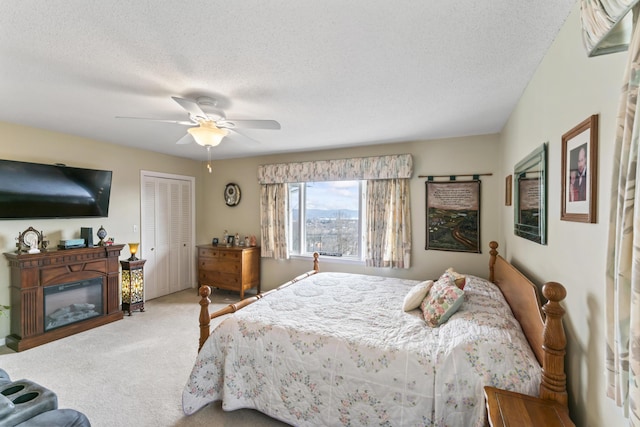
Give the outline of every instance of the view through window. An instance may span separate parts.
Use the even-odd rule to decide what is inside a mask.
[[[293,255],[307,255],[317,251],[322,255],[362,260],[362,229],[364,222],[363,196],[365,191],[366,181],[327,181],[289,184],[289,252]]]

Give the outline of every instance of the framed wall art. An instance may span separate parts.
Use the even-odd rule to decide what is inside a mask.
[[[481,253],[480,246],[480,179],[470,181],[446,181],[440,182],[426,181],[426,249],[463,252]]]
[[[505,206],[511,206],[512,204],[512,175],[508,175],[505,180]]]
[[[596,223],[597,199],[597,175],[598,153],[598,115],[592,115],[562,136],[561,171],[561,198],[561,220],[591,223]]]
[[[546,246],[546,206],[547,184],[546,172],[547,156],[546,142],[536,149],[519,162],[514,168],[514,233],[519,236]]]

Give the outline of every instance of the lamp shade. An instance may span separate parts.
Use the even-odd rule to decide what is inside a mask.
[[[128,243],[129,248],[131,256],[128,260],[131,261],[135,261],[139,259],[135,256],[138,250],[139,244],[140,243]]]
[[[219,145],[222,139],[228,134],[228,130],[219,128],[211,124],[204,122],[199,127],[194,127],[187,129],[188,133],[192,135],[197,144],[207,147],[208,146],[215,146]]]

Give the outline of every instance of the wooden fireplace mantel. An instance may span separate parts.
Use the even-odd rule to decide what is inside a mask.
[[[10,270],[11,318],[10,335],[6,337],[6,345],[16,351],[21,351],[111,322],[122,319],[124,313],[120,310],[119,263],[119,255],[124,245],[113,245],[96,247],[45,251],[36,254],[22,253],[3,253],[9,262]],[[44,332],[44,287],[88,279],[102,277],[103,281],[103,311],[102,315]]]

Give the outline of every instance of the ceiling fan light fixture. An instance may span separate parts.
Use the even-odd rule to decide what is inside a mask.
[[[189,134],[191,134],[197,144],[207,147],[219,145],[223,138],[228,135],[228,130],[224,129],[217,128],[215,125],[207,123],[203,123],[199,126],[190,128],[187,130]]]

